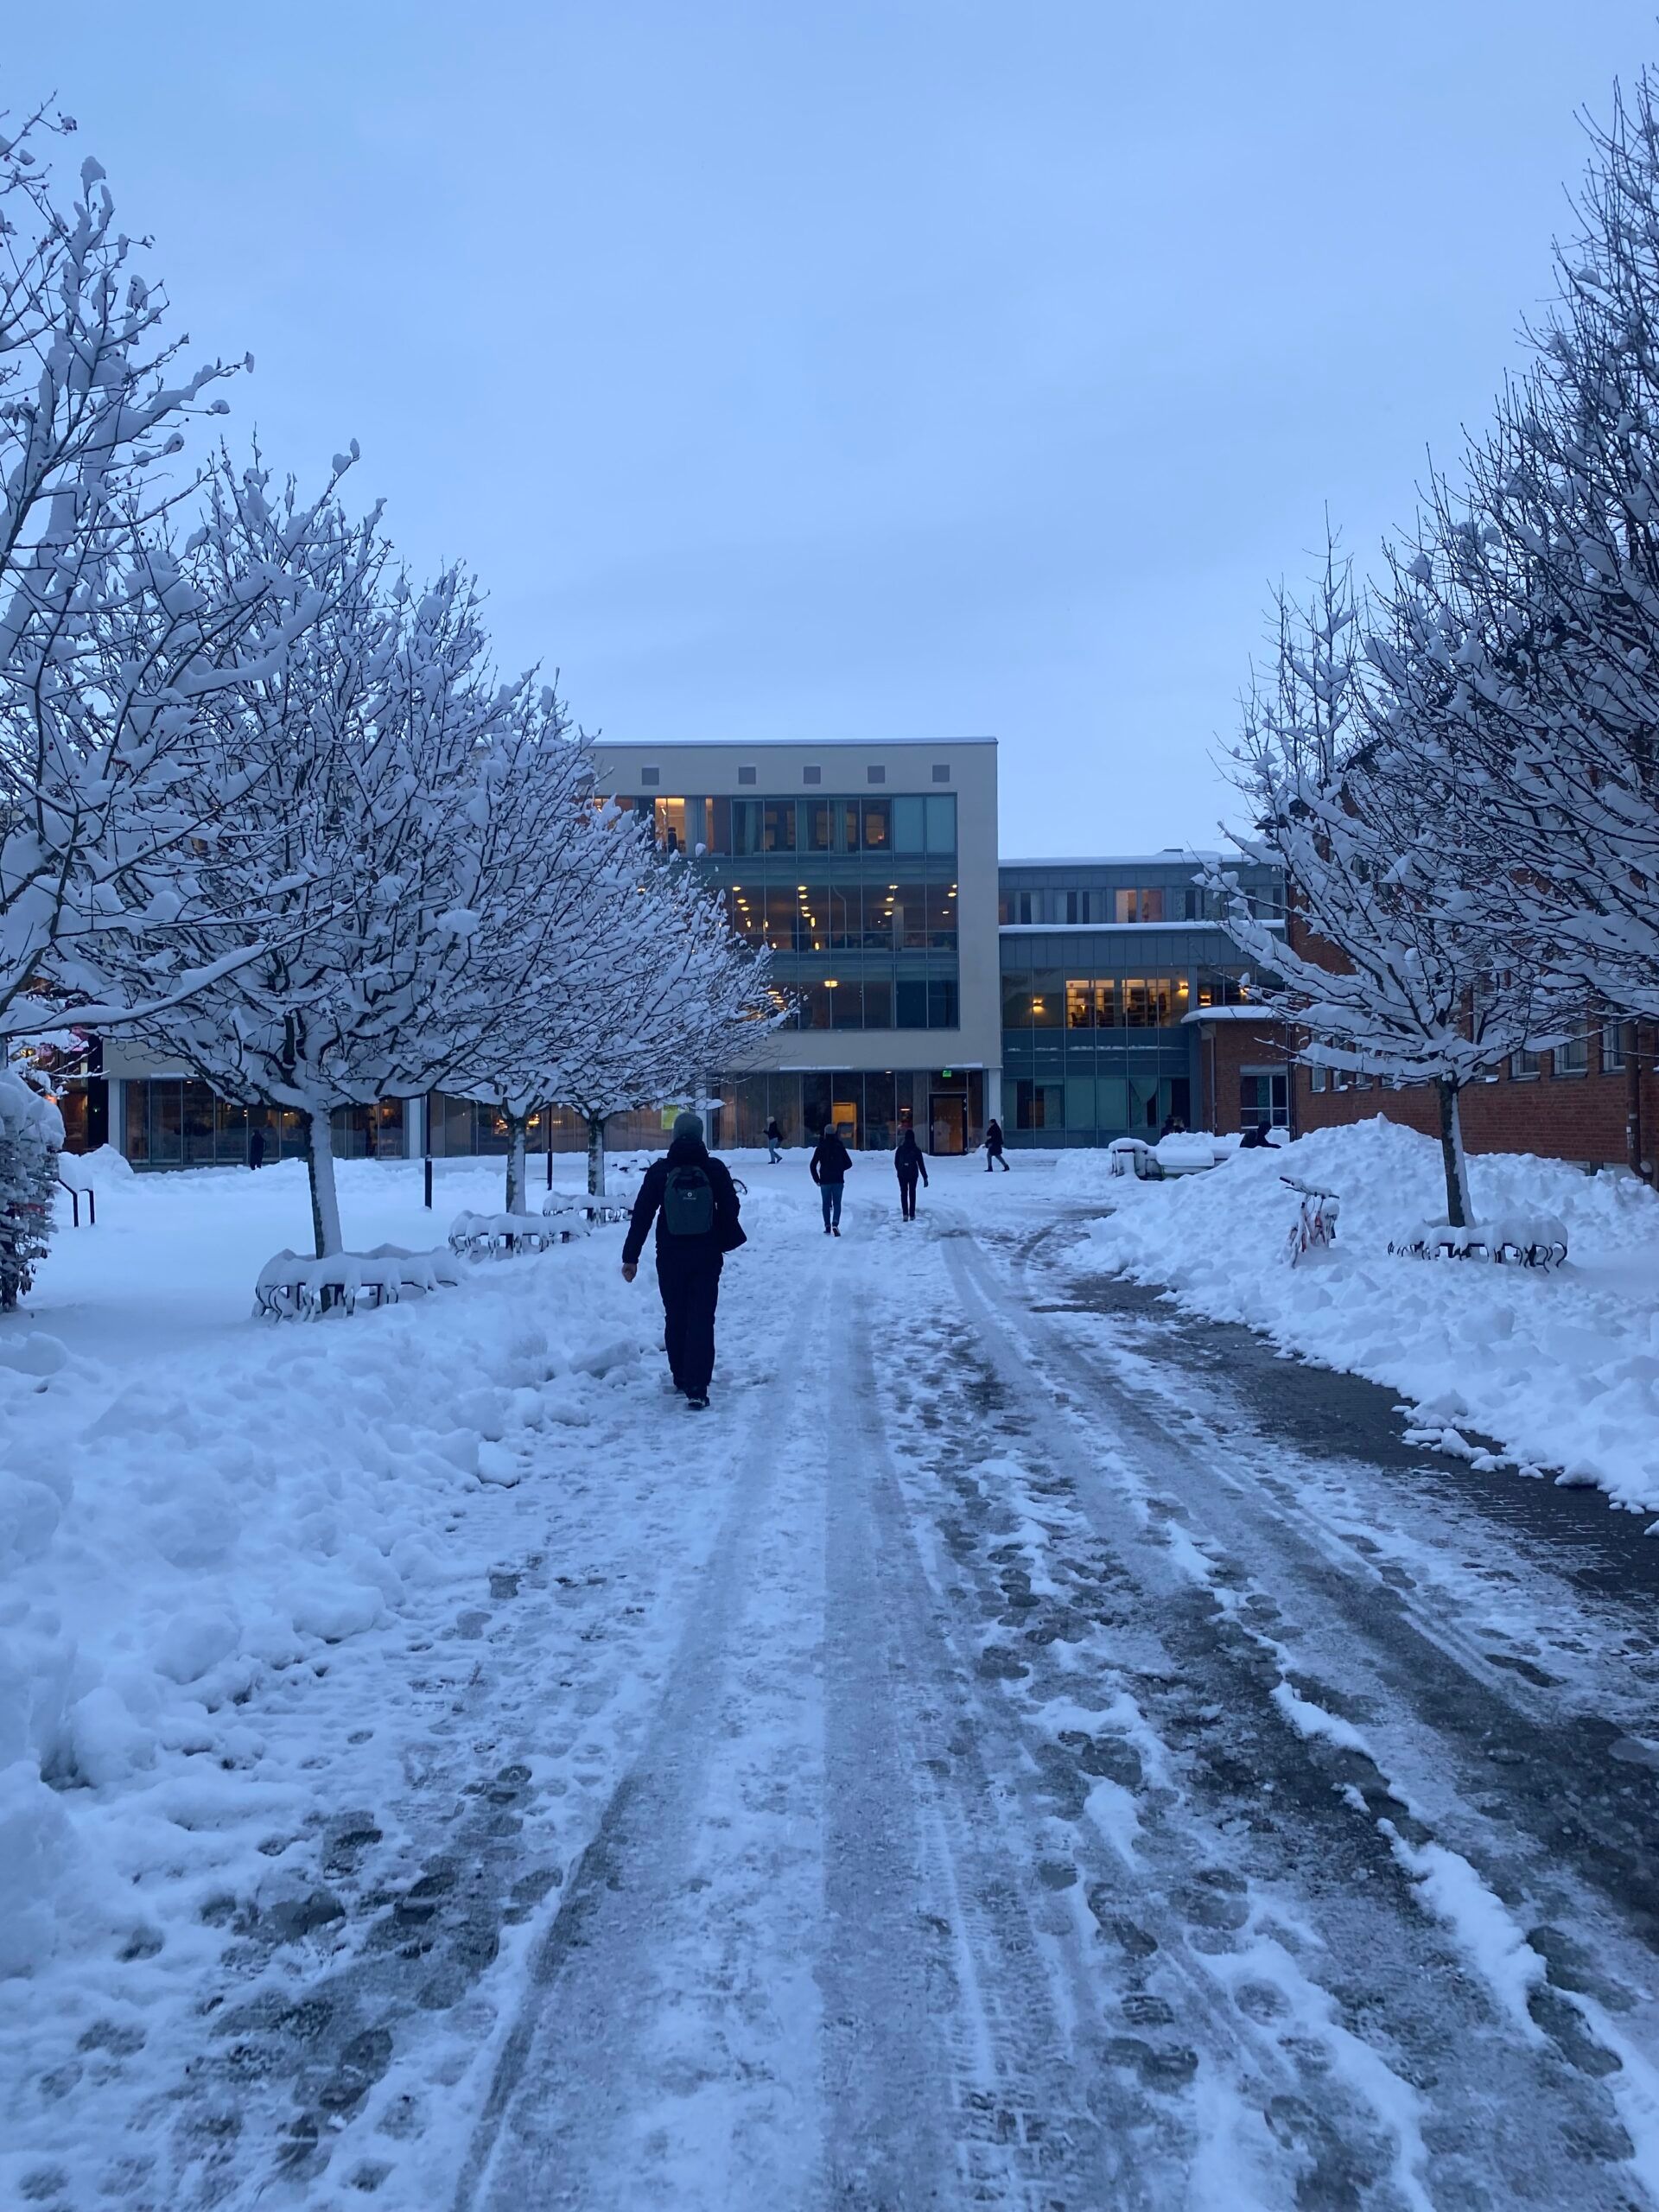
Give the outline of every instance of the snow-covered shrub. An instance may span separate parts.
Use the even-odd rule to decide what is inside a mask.
[[[31,1285],[34,1267],[48,1249],[57,1155],[63,1142],[63,1127],[56,1105],[35,1090],[16,1072],[0,1069],[0,1312],[12,1310]]]

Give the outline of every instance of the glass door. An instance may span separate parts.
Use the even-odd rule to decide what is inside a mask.
[[[935,1154],[957,1156],[966,1153],[967,1101],[963,1094],[930,1094],[930,1151]]]

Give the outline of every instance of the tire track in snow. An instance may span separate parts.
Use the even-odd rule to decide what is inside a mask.
[[[1213,1501],[1224,1521],[1236,1503],[1234,1487],[1205,1465],[1163,1407],[1135,1402],[1113,1376],[1031,1313],[995,1280],[983,1255],[966,1238],[947,1244],[949,1262],[967,1311],[978,1321],[988,1364],[1028,1414],[1058,1467],[1073,1470],[1077,1497],[1140,1590],[1161,1599],[1161,1629],[1179,1663],[1227,1693],[1233,1712],[1250,1715],[1260,1756],[1264,1745],[1255,1714],[1264,1700],[1281,1729],[1290,1725],[1270,1695],[1285,1679],[1276,1656],[1244,1614],[1240,1572],[1198,1548],[1171,1515],[1160,1522],[1158,1490],[1175,1487],[1187,1508]],[[1557,2178],[1575,2203],[1627,2202],[1599,2193],[1618,2169],[1618,2128],[1605,2102],[1604,2063],[1582,2063],[1586,2042],[1579,2018],[1564,2035],[1559,2009],[1551,2021],[1560,2055],[1529,2089],[1518,2081],[1494,2095],[1492,2019],[1465,2025],[1492,2052],[1482,2091],[1507,2122],[1499,2141],[1522,2132],[1531,2144],[1529,2177],[1554,2170],[1559,2153],[1531,2133],[1541,2114],[1558,2116],[1574,2163]],[[1434,1839],[1373,1768],[1376,1803],[1355,1793],[1363,1810],[1395,1814],[1411,1847],[1421,1849]],[[1066,1406],[1086,1403],[1105,1452],[1080,1446],[1079,1415],[1043,1395],[1043,1385],[1067,1375],[1082,1383],[1082,1397],[1060,1394]],[[1296,1748],[1316,1770],[1302,1778],[1302,1788],[1319,1789],[1319,1748],[1304,1739]],[[1322,1902],[1321,1923],[1338,1957],[1344,1947],[1328,1922],[1329,1896]],[[1215,1611],[1202,1619],[1182,1599],[1182,1577],[1190,1599],[1209,1600]],[[1294,1563],[1307,1542],[1300,1534],[1277,1546]],[[1464,1993],[1446,1987],[1444,2002],[1467,2011]],[[1402,1929],[1399,1946],[1408,1955],[1421,1948]],[[1274,1770],[1294,1764],[1279,1745]],[[1467,2118],[1478,2113],[1472,2094],[1464,2097]],[[1148,1484],[1136,1462],[1159,1469]],[[1120,1473],[1112,1464],[1119,1453],[1129,1463]]]
[[[704,1593],[667,1671],[667,1687],[633,1759],[613,1790],[535,1949],[529,1985],[497,2058],[452,2201],[454,2212],[493,2205],[635,2203],[641,2199],[607,2192],[629,2184],[620,2163],[640,2082],[636,2070],[653,2024],[675,2002],[658,1982],[652,1955],[690,1894],[695,1898],[708,1881],[696,1861],[695,1816],[711,1759],[723,1739],[741,1731],[741,1716],[723,1700],[759,1530],[782,1465],[814,1430],[816,1377],[804,1360],[823,1263],[797,1284],[796,1313],[779,1352],[779,1371],[796,1377],[788,1408],[757,1423],[706,1570]]]

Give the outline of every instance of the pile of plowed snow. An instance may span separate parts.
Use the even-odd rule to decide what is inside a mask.
[[[1157,1185],[1103,1179],[1093,1161],[1076,1177],[1113,1206],[1090,1232],[1098,1259],[1140,1281],[1164,1285],[1193,1311],[1261,1329],[1282,1348],[1386,1384],[1417,1406],[1419,1425],[1459,1451],[1471,1434],[1495,1441],[1503,1457],[1567,1482],[1597,1485],[1631,1510],[1659,1510],[1659,1197],[1630,1179],[1526,1155],[1477,1155],[1470,1164],[1477,1217],[1556,1217],[1567,1230],[1569,1260],[1549,1272],[1473,1258],[1425,1260],[1391,1255],[1387,1246],[1446,1213],[1440,1148],[1434,1141],[1379,1117],[1350,1128],[1317,1132],[1280,1151],[1242,1152],[1209,1173]],[[1287,1264],[1285,1247],[1300,1206],[1285,1175],[1338,1192],[1341,1206],[1336,1246]]]

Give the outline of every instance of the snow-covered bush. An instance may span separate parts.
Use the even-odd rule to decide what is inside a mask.
[[[35,1264],[45,1255],[48,1244],[57,1157],[65,1135],[58,1109],[14,1071],[0,1069],[0,1312],[12,1310],[30,1287]]]

